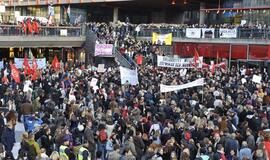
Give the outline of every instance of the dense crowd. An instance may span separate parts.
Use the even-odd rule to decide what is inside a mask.
[[[20,77],[21,83],[17,83],[12,79],[10,68],[3,70],[1,75],[0,96],[1,101],[0,128],[1,141],[0,148],[0,159],[14,159],[12,151],[15,140],[15,126],[18,121],[24,124],[25,132],[22,134],[18,159],[33,160],[37,159],[52,160],[169,160],[263,160],[269,159],[270,151],[270,132],[269,128],[270,112],[270,78],[265,70],[243,67],[239,70],[233,66],[230,71],[216,69],[214,75],[207,69],[187,69],[184,75],[177,69],[156,67],[155,55],[163,53],[149,42],[138,41],[134,35],[136,31],[129,23],[114,24],[96,23],[87,24],[97,35],[101,43],[113,43],[123,55],[134,58],[137,54],[141,54],[152,57],[147,65],[143,65],[138,68],[139,85],[121,84],[119,68],[108,68],[104,73],[98,72],[96,67],[92,66],[86,67],[79,63],[72,66],[62,65],[58,70],[48,64],[46,68],[38,72],[37,80],[32,81],[31,77],[21,72]],[[205,85],[201,87],[195,87],[178,91],[164,93],[160,92],[160,84],[173,85],[185,84],[199,78],[205,78]],[[254,74],[262,77],[261,83],[256,83],[252,80]]]
[[[139,85],[133,86],[127,84],[121,85],[119,72],[118,68],[110,68],[104,73],[98,73],[94,66],[84,70],[81,65],[76,65],[71,68],[66,67],[56,71],[48,66],[36,81],[32,81],[21,73],[22,83],[17,84],[8,76],[10,83],[2,83],[0,93],[3,108],[0,120],[1,124],[1,142],[4,146],[1,151],[5,149],[7,157],[12,157],[12,148],[15,141],[14,136],[14,126],[16,122],[16,115],[18,115],[18,120],[24,123],[26,132],[22,135],[19,159],[43,159],[62,160],[71,159],[85,160],[92,159],[125,160],[138,159],[167,160],[171,159],[192,160],[196,159],[231,160],[265,160],[269,153],[270,138],[269,125],[269,98],[270,92],[268,75],[257,69],[242,68],[239,72],[234,66],[230,72],[217,71],[213,77],[208,70],[189,70],[185,76],[180,76],[180,72],[176,69],[169,69],[147,66],[139,68]],[[167,93],[160,93],[159,84],[173,85],[186,83],[204,76],[206,84],[202,87],[198,87]],[[253,74],[262,74],[262,84],[257,84],[252,81]],[[99,79],[96,85],[90,84],[93,78]],[[12,116],[14,110],[17,114]]]

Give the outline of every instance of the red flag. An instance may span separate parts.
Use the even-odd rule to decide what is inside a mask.
[[[215,67],[222,68],[220,69],[226,70],[227,69],[227,65],[226,62],[222,62],[220,63],[215,65]]]
[[[33,70],[35,70],[39,67],[38,66],[36,59],[34,57],[32,66]]]
[[[60,69],[60,64],[58,59],[57,56],[54,56],[54,58],[52,62],[52,65],[53,69],[57,70]]]
[[[217,51],[216,64],[218,64],[219,56],[219,52]]]
[[[31,73],[31,69],[27,58],[25,55],[23,64],[24,72],[25,75],[30,75]]]
[[[31,78],[33,81],[37,80],[37,73],[38,72],[34,71]]]
[[[216,74],[215,73],[215,69],[216,65],[214,63],[210,66],[212,67],[211,70],[212,75]]]
[[[11,71],[11,75],[13,79],[14,79],[16,83],[20,83],[20,72],[19,71],[14,64],[10,63]]]
[[[37,73],[38,65],[35,58],[33,60],[32,69],[33,73],[32,71],[32,79],[34,82],[37,78]]]
[[[2,84],[3,82],[6,86],[9,82],[7,76],[4,76],[2,79]]]
[[[202,65],[203,68],[209,68],[209,65],[203,62]]]
[[[199,59],[199,54],[197,50],[198,49],[195,49],[194,58],[194,63],[197,64],[197,62]],[[196,64],[196,66],[197,66],[197,65]]]

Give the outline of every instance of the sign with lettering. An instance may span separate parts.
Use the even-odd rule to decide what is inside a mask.
[[[194,58],[182,58],[176,57],[162,56],[158,56],[157,62],[159,67],[178,68],[202,68],[203,61],[203,57],[199,57],[199,61],[198,59],[196,66],[197,65],[196,67],[194,64]]]

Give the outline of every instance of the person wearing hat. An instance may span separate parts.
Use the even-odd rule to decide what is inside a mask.
[[[78,156],[78,160],[91,160],[91,155],[87,148],[88,148],[89,144],[87,143],[83,145],[82,146],[79,150]]]
[[[69,137],[67,136],[65,136],[63,140],[63,144],[59,147],[59,152],[60,156],[63,156],[67,158],[68,160],[69,158],[68,154],[69,155],[71,155],[71,151],[68,146],[69,146]]]

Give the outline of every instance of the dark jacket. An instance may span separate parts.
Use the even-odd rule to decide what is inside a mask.
[[[11,152],[15,142],[15,133],[14,129],[11,129],[7,127],[5,127],[2,134],[1,139],[2,144],[4,145],[7,153],[7,155],[12,155],[12,152]]]
[[[143,153],[145,146],[145,145],[141,137],[137,136],[136,137],[135,135],[134,140],[135,149],[137,153],[137,158],[139,158],[140,159],[143,154]]]
[[[84,137],[85,139],[89,144],[88,150],[91,152],[91,151],[95,151],[96,147],[95,146],[96,143],[95,142],[93,130],[90,128],[86,127],[84,133]]]

